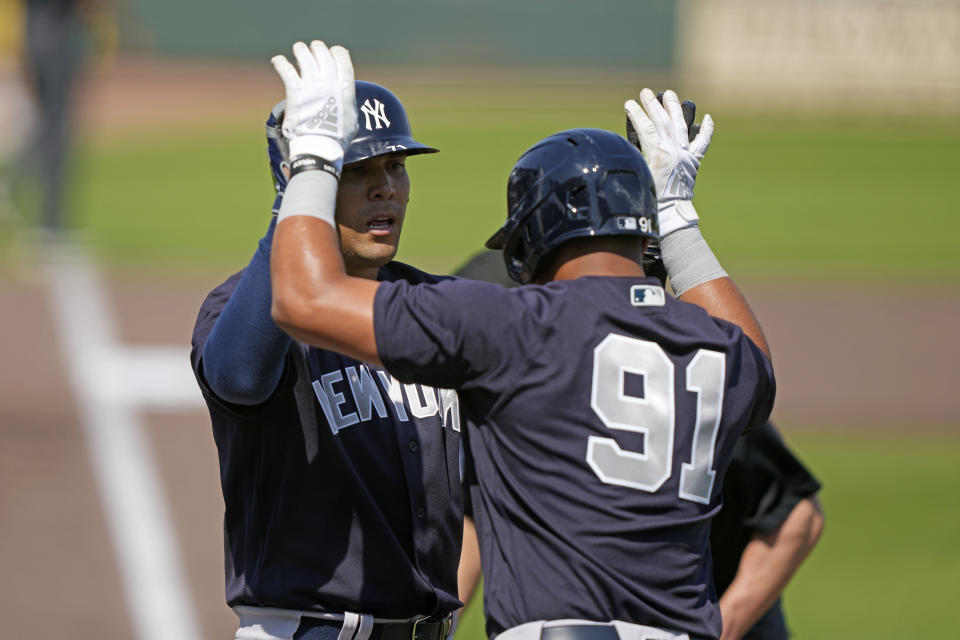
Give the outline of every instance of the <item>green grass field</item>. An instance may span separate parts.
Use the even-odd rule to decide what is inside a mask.
[[[960,534],[960,502],[953,493],[960,484],[960,439],[955,436],[919,436],[908,440],[901,434],[787,432],[787,441],[824,484],[821,497],[826,515],[824,537],[785,592],[787,619],[797,639],[868,638],[875,640],[950,636],[955,627],[952,608],[960,572],[960,552],[956,549]],[[483,636],[482,602],[471,602],[458,633],[458,640],[480,640]]]
[[[904,123],[903,118],[791,117],[782,114],[749,116],[716,112],[717,132],[701,170],[696,200],[706,235],[728,269],[741,276],[796,279],[905,280],[960,282],[960,254],[953,245],[960,221],[950,187],[959,168],[960,121],[942,119]],[[242,265],[264,227],[271,196],[260,121],[241,128],[197,126],[146,130],[138,136],[83,143],[78,154],[73,191],[74,216],[109,261],[163,266]],[[524,90],[516,96],[467,89],[446,97],[435,88],[405,93],[417,137],[442,149],[441,155],[412,158],[408,164],[414,185],[400,257],[438,272],[454,268],[497,227],[505,216],[505,178],[518,155],[537,139],[561,129],[586,125],[622,131],[621,94],[602,88],[576,96],[545,88]]]

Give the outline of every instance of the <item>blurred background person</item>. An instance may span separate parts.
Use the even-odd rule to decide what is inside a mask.
[[[65,229],[64,193],[70,157],[77,89],[90,46],[88,15],[94,7],[94,0],[24,0],[23,69],[34,107],[33,129],[24,146],[22,156],[15,169],[13,185],[36,189],[37,211],[36,222],[43,231],[56,235]]]
[[[20,215],[12,200],[9,179],[13,166],[20,161],[20,155],[28,133],[33,127],[33,110],[20,66],[23,36],[24,8],[21,0],[0,0],[0,225],[20,219]]]

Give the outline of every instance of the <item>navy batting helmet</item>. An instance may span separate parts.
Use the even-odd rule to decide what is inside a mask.
[[[359,125],[358,132],[345,154],[344,165],[377,156],[400,151],[404,151],[408,155],[436,153],[437,149],[425,145],[413,139],[410,125],[403,105],[395,95],[383,86],[370,82],[356,81],[356,101]]]
[[[508,179],[507,197],[508,213],[506,223],[485,243],[489,249],[502,249],[508,273],[518,283],[528,283],[533,279],[544,257],[557,247],[573,238],[615,235],[637,235],[655,240],[659,238],[657,218],[657,200],[652,176],[640,152],[623,137],[604,130],[582,128],[557,133],[542,140],[529,149],[519,158]]]
[[[403,105],[393,93],[381,85],[364,81],[356,81],[355,85],[359,127],[358,133],[345,153],[344,164],[357,162],[381,155],[403,151],[408,155],[436,153],[438,149],[427,146],[415,140]],[[278,195],[285,189],[287,182],[283,167],[289,155],[289,147],[280,130],[286,101],[280,101],[272,110],[266,124],[267,146],[272,179]]]

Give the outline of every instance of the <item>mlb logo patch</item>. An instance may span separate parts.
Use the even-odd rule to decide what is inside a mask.
[[[621,230],[635,230],[638,228],[637,219],[633,217],[620,216],[616,218],[617,228]]]
[[[664,306],[665,302],[665,295],[664,290],[661,286],[653,285],[632,285],[630,291],[630,301],[633,306]]]

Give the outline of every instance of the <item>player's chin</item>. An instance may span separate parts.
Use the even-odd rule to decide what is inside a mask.
[[[370,236],[368,233],[363,249],[363,257],[369,261],[385,264],[394,258],[398,250],[399,238],[399,234],[388,236]]]

